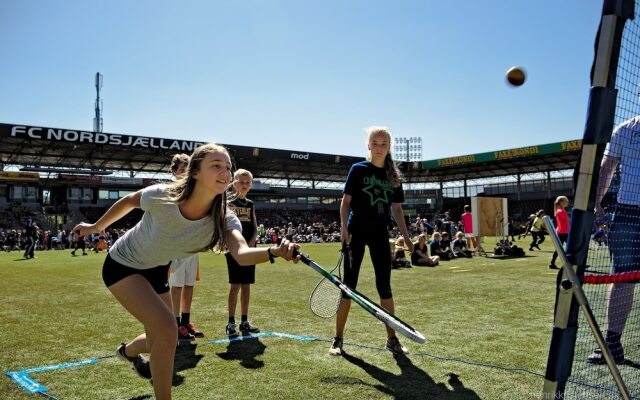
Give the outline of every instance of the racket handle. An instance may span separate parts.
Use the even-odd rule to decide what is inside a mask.
[[[307,255],[299,251],[299,249],[295,248],[293,250],[292,256],[293,254],[293,258],[295,258],[298,256],[300,256],[300,260],[306,264],[308,265],[311,261],[311,258]]]

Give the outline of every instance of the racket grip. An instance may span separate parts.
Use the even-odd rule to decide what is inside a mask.
[[[293,254],[293,258],[295,258],[298,256],[300,256],[300,260],[304,263],[308,265],[311,261],[310,257],[307,255],[299,251],[299,249],[295,248],[293,250],[292,256]]]

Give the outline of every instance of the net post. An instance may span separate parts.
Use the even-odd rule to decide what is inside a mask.
[[[605,146],[610,139],[614,122],[617,94],[615,86],[622,34],[626,20],[634,17],[635,0],[604,0],[602,15],[595,44],[595,54],[591,74],[592,87],[590,91],[587,118],[584,131],[582,153],[575,170],[574,179],[575,194],[572,218],[567,246],[567,252],[559,251],[563,263],[571,268],[575,281],[579,285],[579,278],[584,272],[594,217],[593,213],[597,179]],[[553,328],[542,395],[542,399],[558,399],[565,398],[565,387],[570,376],[574,357],[579,311],[577,296],[585,294],[567,279],[566,271],[558,274]],[[619,389],[624,396],[624,382]]]

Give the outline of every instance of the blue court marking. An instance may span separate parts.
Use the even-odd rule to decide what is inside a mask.
[[[40,383],[29,375],[29,374],[56,370],[93,364],[95,364],[102,359],[114,357],[113,355],[112,355],[72,362],[68,362],[26,369],[18,371],[9,371],[5,374],[28,393],[39,393],[43,394],[48,391],[48,388]],[[257,339],[261,337],[279,337],[302,341],[322,341],[323,339],[312,337],[269,331],[252,335],[231,337],[202,343],[202,345],[213,344],[223,344],[238,341]]]
[[[40,393],[47,392],[48,388],[42,385],[32,378],[24,371],[10,371],[5,374],[10,378],[27,392],[32,394],[37,392]]]
[[[70,362],[51,365],[27,369],[19,371],[9,371],[5,374],[26,391],[32,394],[35,393],[43,393],[49,389],[42,385],[30,376],[28,375],[31,373],[35,373],[49,371],[93,364],[97,363],[99,359],[95,358],[74,362]],[[102,357],[100,358],[107,358],[112,356]]]
[[[290,334],[286,333],[282,333],[270,331],[263,332],[246,336],[234,336],[227,338],[210,341],[204,344],[224,344],[237,341],[249,340],[261,337],[280,337],[287,338],[295,340],[304,341],[317,341],[324,340],[319,338]]]

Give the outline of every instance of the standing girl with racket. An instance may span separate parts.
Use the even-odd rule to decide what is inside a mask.
[[[368,153],[367,160],[352,165],[345,184],[340,210],[341,222],[341,241],[351,248],[352,258],[345,256],[344,283],[352,289],[356,289],[361,264],[364,256],[365,246],[368,246],[376,277],[376,288],[380,298],[381,306],[394,314],[394,301],[391,289],[391,251],[389,245],[388,225],[392,215],[402,235],[410,253],[413,252],[413,245],[407,229],[401,204],[404,200],[400,174],[391,156],[392,137],[387,127],[374,127],[367,128],[367,141]],[[343,293],[343,299],[338,309],[336,321],[336,334],[330,349],[330,355],[342,355],[344,330],[352,301]],[[386,326],[387,339],[386,348],[396,354],[408,353],[407,349],[399,342],[394,330]]]
[[[226,190],[231,178],[231,160],[225,147],[213,144],[206,144],[198,147],[190,157],[186,175],[169,185],[154,185],[130,194],[120,199],[94,224],[80,223],[74,229],[78,235],[87,235],[102,231],[135,208],[141,208],[145,212],[140,222],[116,241],[109,251],[103,267],[103,280],[116,299],[137,319],[143,324],[145,332],[129,343],[118,347],[117,353],[120,357],[132,362],[135,370],[146,378],[153,378],[155,397],[160,400],[170,399],[174,359],[177,337],[177,325],[171,307],[171,298],[167,279],[169,264],[172,259],[183,258],[202,250],[228,250],[241,266],[272,261],[276,255],[291,261],[294,245],[288,241],[268,248],[250,248],[241,234],[239,220],[226,208]],[[146,361],[139,353],[150,353],[150,360]]]

